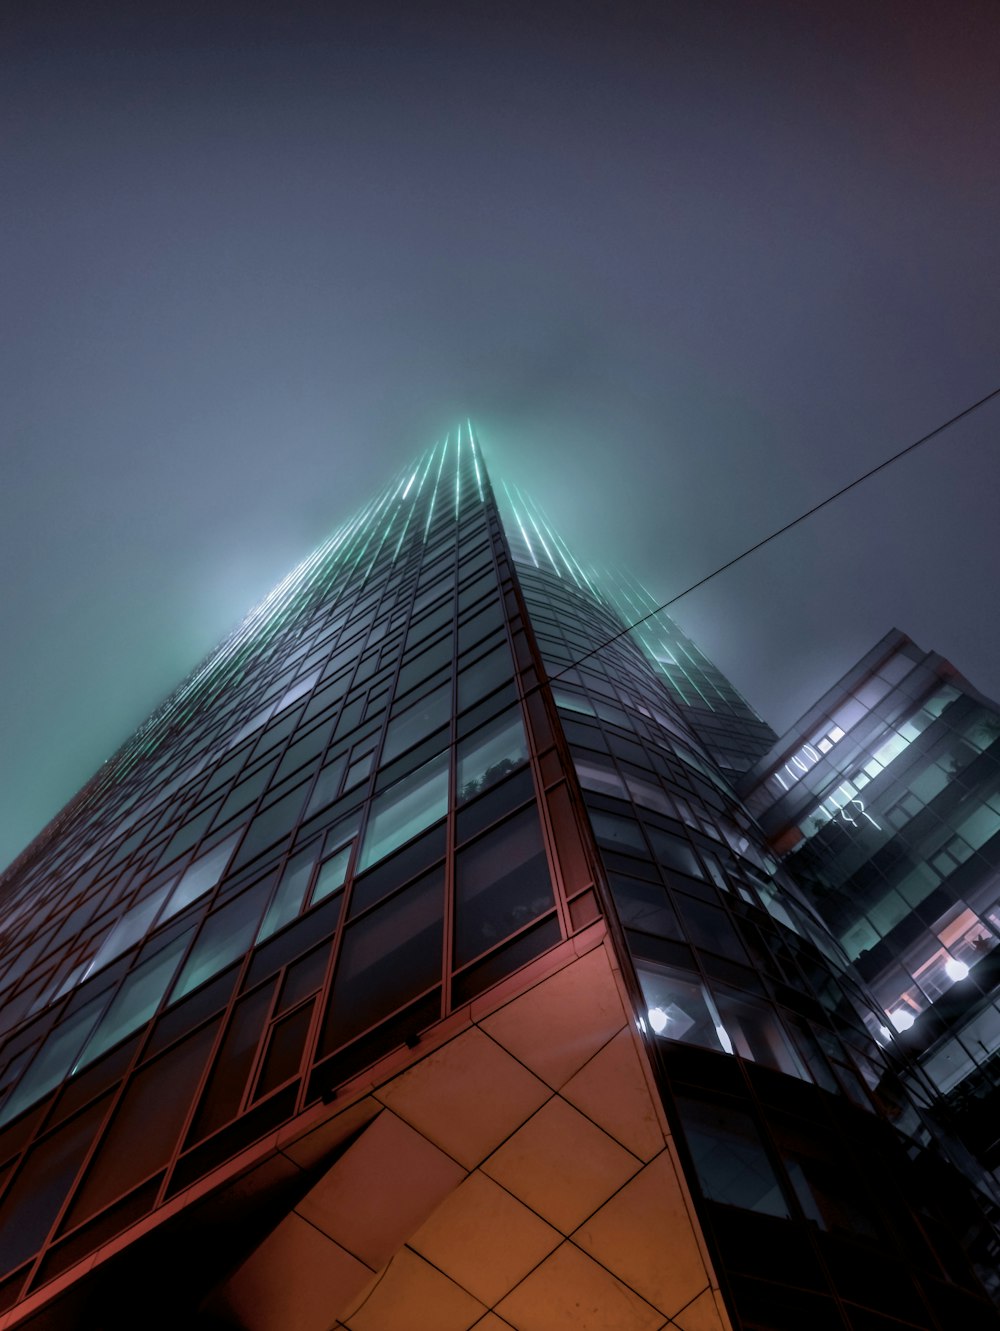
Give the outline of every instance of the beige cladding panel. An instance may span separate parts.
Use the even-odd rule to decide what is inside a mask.
[[[383,1107],[295,1208],[210,1301],[247,1331],[582,1331],[730,1331],[687,1191],[652,1085],[645,1055],[627,1012],[607,941],[581,955],[563,953],[564,964],[372,1091],[368,1104]]]

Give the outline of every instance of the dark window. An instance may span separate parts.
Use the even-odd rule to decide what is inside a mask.
[[[553,891],[536,807],[530,806],[458,854],[456,858],[456,891],[455,964],[462,965],[550,909],[554,903]]]
[[[10,1271],[36,1252],[41,1245],[74,1179],[108,1106],[107,1097],[34,1146],[0,1206],[0,1272]]]
[[[772,1216],[787,1217],[789,1212],[774,1170],[750,1116],[735,1108],[678,1097],[677,1103],[701,1188],[706,1198]]]
[[[85,1180],[74,1201],[64,1228],[79,1224],[168,1163],[185,1120],[218,1026],[218,1020],[173,1048],[167,1055],[139,1070],[130,1083]]]
[[[435,869],[346,928],[335,975],[323,1040],[323,1052],[329,1052],[349,1040],[440,980],[441,962],[443,899],[443,872]]]

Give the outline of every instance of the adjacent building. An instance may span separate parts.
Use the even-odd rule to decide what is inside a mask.
[[[885,1043],[888,1027],[915,1061],[932,1094],[942,1129],[955,1131],[979,1165],[984,1186],[995,1185],[1000,1156],[1000,957],[993,953],[1000,939],[1000,711],[938,654],[924,652],[897,630],[882,640],[798,722],[740,782],[744,798],[788,868],[803,885],[875,997],[883,1015],[870,1028]]]
[[[629,577],[582,566],[529,499],[492,481],[467,425],[424,456],[293,572],[148,720],[3,876],[0,948],[0,1328],[171,1326],[287,1331],[547,1331],[553,1329],[932,1331],[1000,1326],[988,1289],[997,1253],[990,1192],[913,1058],[906,1045],[944,1015],[884,987],[883,968],[900,965],[921,994],[928,967],[901,959],[890,915],[843,906],[845,886],[878,852],[819,851],[826,823],[882,815],[858,790],[807,833],[828,790],[812,773],[927,708],[913,752],[940,721],[957,735],[976,696],[960,681],[909,690],[911,715],[885,710],[911,674],[937,670],[901,638],[881,698],[869,700],[870,733],[829,707],[785,750],[736,690]],[[944,874],[949,900],[899,888],[955,963],[951,993],[990,965],[992,921],[986,899]],[[960,798],[948,826],[982,854]]]

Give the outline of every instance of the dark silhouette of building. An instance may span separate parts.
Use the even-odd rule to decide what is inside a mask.
[[[663,615],[623,632],[652,602],[630,579],[585,570],[531,503],[513,489],[495,497],[470,426],[430,452],[293,572],[105,765],[3,877],[0,1079],[0,1327],[222,1327],[259,1331],[481,1331],[554,1329],[935,1331],[1000,1325],[983,1285],[997,1256],[988,1198],[909,1058],[849,958],[808,873],[748,795],[776,738],[729,683]]]

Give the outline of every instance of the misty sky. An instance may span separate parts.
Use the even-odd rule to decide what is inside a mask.
[[[6,2],[0,12],[0,539],[4,574],[0,706],[0,865],[11,859],[246,609],[411,457],[471,414],[493,470],[530,490],[579,556],[623,561],[664,599],[1000,383],[1000,11],[994,2],[824,3],[737,0],[631,3],[280,6],[65,4]],[[676,618],[780,730],[893,624],[949,657],[983,690],[1000,695],[997,586],[1000,402],[682,603]]]

